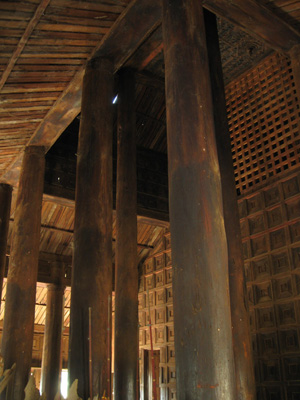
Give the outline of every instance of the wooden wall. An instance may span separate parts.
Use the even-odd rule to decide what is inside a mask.
[[[263,188],[239,199],[239,203],[245,263],[245,271],[250,314],[249,312],[254,355],[256,380],[258,391],[258,399],[286,400],[300,397],[300,172],[294,172]],[[153,324],[153,336],[154,348],[160,350],[160,375],[161,399],[176,399],[175,386],[176,381],[175,370],[175,363],[172,290],[172,260],[170,246],[170,234],[166,233],[157,252],[145,261],[140,283],[139,303],[140,343],[140,357],[141,393],[144,389],[143,363],[144,359],[143,351],[151,349],[148,323],[148,290],[149,294],[151,319]]]
[[[148,258],[144,263],[142,267],[139,291],[139,320],[140,330],[139,334],[140,356],[140,361],[141,399],[145,399],[144,395],[145,381],[144,372],[145,350],[150,350],[149,311],[149,302],[151,319],[153,325],[152,330],[154,350],[155,349],[160,351],[160,359],[159,368],[160,372],[159,380],[161,399],[176,399],[176,391],[175,386],[176,382],[175,371],[174,329],[173,322],[173,300],[172,277],[172,266],[170,233],[166,233],[154,255]]]
[[[231,83],[226,88],[226,98],[229,127],[232,144],[232,154],[235,173],[235,180],[238,193],[243,194],[255,189],[264,185],[271,179],[285,172],[295,169],[299,166],[300,158],[299,107],[289,61],[286,57],[278,54],[273,54],[258,65]]]
[[[250,316],[257,385],[260,399],[290,399],[299,398],[300,394],[300,283],[300,172],[287,176],[255,193],[244,197],[239,201],[243,240],[248,299],[250,310]]]

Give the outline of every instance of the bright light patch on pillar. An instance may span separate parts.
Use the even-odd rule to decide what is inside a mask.
[[[118,93],[114,98],[112,102],[112,104],[116,104],[118,99]]]

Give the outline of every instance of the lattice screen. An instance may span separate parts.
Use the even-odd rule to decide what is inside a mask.
[[[235,178],[238,194],[244,193],[253,186],[266,181],[273,176],[287,170],[294,169],[300,161],[299,108],[294,88],[292,72],[287,59],[279,54],[274,54],[266,59],[259,65],[226,87],[226,96],[229,127],[232,143],[232,151],[235,174]]]

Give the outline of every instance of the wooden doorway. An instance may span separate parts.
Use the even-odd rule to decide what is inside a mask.
[[[154,399],[153,392],[152,387],[153,389],[152,363],[151,358],[151,351],[149,350],[145,350],[144,353],[144,400],[152,400]],[[159,367],[160,357],[160,352],[159,350],[155,350],[153,351],[154,363],[155,374],[156,386],[157,400],[160,400],[160,386],[159,388],[160,377],[159,373],[160,371]]]

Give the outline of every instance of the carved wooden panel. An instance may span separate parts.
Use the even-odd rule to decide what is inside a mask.
[[[239,200],[241,224],[245,262],[245,272],[248,298],[250,311],[249,313],[252,335],[253,350],[255,362],[256,379],[259,399],[295,399],[300,398],[300,311],[299,307],[300,293],[300,173],[294,172],[287,177]]]
[[[173,314],[172,264],[172,259],[170,246],[171,242],[170,233],[167,232],[158,246],[158,252],[152,255],[144,262],[142,270],[143,274],[140,281],[142,284],[139,288],[139,321],[140,326],[139,335],[139,340],[140,350],[150,350],[149,319],[149,303],[152,326],[153,343],[154,349],[160,350],[160,361],[159,366],[160,376],[156,378],[160,386],[161,399],[176,399],[176,384],[175,361]],[[141,377],[143,377],[143,363],[141,359],[140,365]],[[143,391],[143,379],[141,379],[141,391]]]
[[[245,193],[254,187],[265,183],[271,178],[279,174],[295,169],[299,163],[299,152],[300,148],[299,133],[299,112],[297,99],[293,86],[293,78],[288,58],[278,54],[273,54],[257,66],[226,86],[226,99],[230,133],[232,142],[232,152],[236,184],[239,195]],[[258,193],[258,198],[248,199],[248,214],[256,213],[261,207]],[[276,189],[272,190],[266,196],[266,205],[270,206],[276,203],[277,198]],[[298,193],[296,182],[286,182],[283,186],[283,194],[286,186],[289,193]]]

